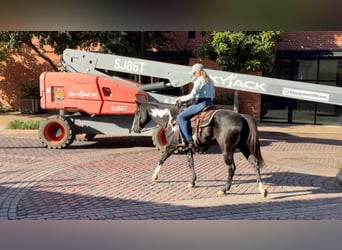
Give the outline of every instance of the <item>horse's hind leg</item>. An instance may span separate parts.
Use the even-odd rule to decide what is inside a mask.
[[[195,182],[197,178],[194,168],[193,152],[192,149],[188,149],[187,156],[188,161],[188,165],[190,169],[192,174],[192,178],[190,183],[189,186],[189,187],[193,187],[195,186]]]
[[[257,182],[259,191],[265,198],[267,197],[268,193],[267,189],[265,188],[264,187],[261,176],[260,171],[260,167],[259,162],[254,155],[250,154],[249,150],[245,148],[240,148],[241,151],[249,162],[253,167],[255,171],[256,175]]]
[[[247,158],[249,162],[253,165],[256,175],[258,187],[259,189],[259,191],[266,199],[268,192],[266,188],[265,189],[261,178],[259,162],[252,154]]]
[[[219,191],[218,194],[225,194],[230,190],[232,183],[233,178],[236,168],[236,166],[234,162],[233,155],[233,151],[228,151],[230,152],[224,152],[223,154],[224,160],[226,164],[228,167],[228,175],[226,185],[224,189]]]

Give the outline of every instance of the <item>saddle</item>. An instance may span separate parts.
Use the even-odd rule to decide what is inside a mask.
[[[208,126],[210,123],[214,115],[218,110],[217,110],[215,105],[212,105],[205,107],[201,112],[195,115],[190,119],[190,123],[192,128],[195,145],[199,146],[198,145],[197,137],[198,138],[202,128]],[[179,135],[179,131],[177,128],[177,132]],[[180,137],[178,134],[178,136],[180,142]],[[178,152],[178,148],[176,151]]]
[[[197,129],[194,131],[198,131],[200,128],[205,127],[209,125],[212,119],[214,114],[217,110],[215,105],[211,105],[206,107],[202,110],[202,111],[194,116],[190,119],[191,125],[191,127]]]
[[[205,108],[199,113],[191,118],[190,121],[193,133],[193,138],[196,146],[197,144],[198,146],[198,141],[200,137],[200,135],[202,128],[209,126],[212,120],[214,115],[218,110],[217,110],[215,105],[210,105]]]

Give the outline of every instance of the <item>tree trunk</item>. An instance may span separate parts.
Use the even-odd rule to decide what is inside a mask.
[[[30,41],[26,43],[30,48],[31,48],[41,57],[56,71],[58,71],[58,67],[56,66],[52,60],[39,50],[39,48],[38,48]]]

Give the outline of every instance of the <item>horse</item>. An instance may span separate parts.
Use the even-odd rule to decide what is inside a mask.
[[[233,178],[236,168],[234,161],[234,153],[238,148],[255,170],[257,183],[259,191],[263,197],[267,197],[267,190],[263,184],[260,173],[260,169],[265,163],[261,153],[257,125],[255,119],[248,115],[239,113],[226,109],[217,109],[213,114],[208,124],[199,130],[195,139],[195,144],[197,148],[201,146],[207,147],[214,144],[213,142],[218,144],[222,152],[223,158],[225,163],[228,167],[228,176],[224,188],[217,193],[222,194],[227,194],[231,187]],[[145,125],[152,120],[161,127],[165,129],[165,133],[167,141],[164,151],[153,173],[152,178],[153,181],[157,180],[159,172],[164,162],[176,151],[178,151],[177,145],[179,144],[179,128],[176,119],[177,115],[180,111],[180,106],[173,104],[165,104],[164,103],[151,102],[137,102],[137,107],[135,112],[131,130],[137,133],[141,133]],[[194,165],[193,154],[197,152],[191,148],[185,150],[188,160],[188,165],[191,171],[192,176],[189,187],[195,187],[197,176],[194,169]]]

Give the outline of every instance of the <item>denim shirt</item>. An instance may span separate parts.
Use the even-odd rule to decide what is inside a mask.
[[[203,76],[199,76],[194,82],[193,88],[191,92],[189,94],[179,97],[180,101],[185,102],[186,102],[193,99],[205,98],[209,98],[213,100],[215,96],[215,89],[213,81],[211,79],[207,84]]]

